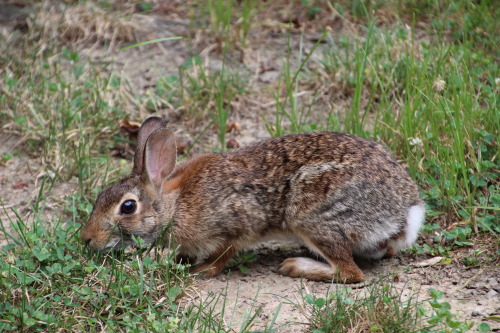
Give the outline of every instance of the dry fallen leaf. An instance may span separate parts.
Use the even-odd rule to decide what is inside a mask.
[[[125,158],[127,153],[125,148],[123,147],[114,147],[112,148],[111,148],[109,153],[111,157],[114,157]]]
[[[237,122],[228,122],[226,126],[226,132],[229,133],[235,131],[233,132],[237,132],[241,130],[241,125]]]
[[[29,186],[25,183],[19,181],[15,182],[12,186],[12,188],[16,190],[21,189],[28,187]]]
[[[141,124],[140,123],[127,120],[122,120],[120,123],[120,128],[124,129],[127,132],[131,134],[134,134],[138,132],[140,128]]]
[[[413,266],[418,267],[426,267],[435,265],[439,263],[440,263],[443,258],[444,257],[437,256],[439,257],[435,257],[416,263],[412,264]]]
[[[191,146],[192,142],[191,140],[183,138],[185,139],[182,139],[182,138],[176,140],[177,152],[179,155],[184,154],[187,149]]]
[[[239,142],[236,139],[232,138],[228,140],[226,144],[226,148],[230,149],[232,148],[236,148],[240,147],[240,146]]]

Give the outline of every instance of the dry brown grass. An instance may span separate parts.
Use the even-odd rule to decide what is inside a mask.
[[[48,4],[44,5],[34,20],[34,24],[43,31],[46,37],[51,38],[56,38],[64,43],[71,43],[80,46],[87,46],[95,44],[99,45],[108,45],[110,50],[124,43],[136,42],[140,39],[141,27],[131,19],[132,14],[130,10],[124,10],[120,12],[114,12],[108,11],[91,2],[84,2],[76,5],[67,7]]]

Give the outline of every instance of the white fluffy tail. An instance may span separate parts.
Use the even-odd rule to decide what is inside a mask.
[[[408,214],[407,223],[408,221],[406,236],[406,246],[408,246],[415,242],[418,236],[418,234],[421,228],[425,218],[425,208],[421,205],[416,205],[411,207],[410,208]]]
[[[400,250],[406,248],[415,242],[418,237],[418,235],[424,221],[425,215],[425,209],[423,204],[421,205],[415,205],[410,207],[408,211],[406,227],[398,232],[398,234],[391,239],[387,239],[387,234],[375,234],[373,238],[358,247],[353,249],[354,255],[372,259],[381,259],[385,254],[394,255]]]
[[[405,237],[403,237],[392,240],[389,241],[389,247],[396,251],[396,252],[409,246],[415,242],[418,236],[420,230],[424,221],[425,215],[425,209],[423,205],[415,205],[409,208],[407,219],[407,224],[405,232]]]

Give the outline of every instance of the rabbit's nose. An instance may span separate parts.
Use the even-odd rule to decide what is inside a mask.
[[[88,246],[92,240],[92,237],[90,237],[89,233],[85,231],[85,229],[81,231],[80,235],[83,242]]]
[[[85,244],[86,245],[88,246],[90,243],[92,239],[90,237],[86,238],[82,237],[82,240]]]

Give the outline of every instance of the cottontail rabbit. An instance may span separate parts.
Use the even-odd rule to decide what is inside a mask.
[[[303,242],[314,252],[324,258],[325,262],[300,257],[286,259],[279,269],[280,274],[316,280],[336,281],[350,283],[362,281],[365,276],[353,260],[353,255],[371,258],[380,258],[386,254],[391,255],[415,241],[424,218],[424,205],[418,194],[417,186],[383,145],[361,138],[336,132],[321,132],[292,135],[276,138],[221,154],[209,154],[198,156],[176,167],[176,146],[174,134],[160,117],[149,117],[140,128],[132,173],[117,183],[103,190],[98,197],[90,218],[80,234],[82,238],[92,249],[107,250],[132,244],[132,235],[151,243],[172,220],[173,238],[178,246],[179,255],[204,260],[193,271],[206,271],[210,276],[219,273],[234,254],[246,246],[279,235],[292,236]]]

